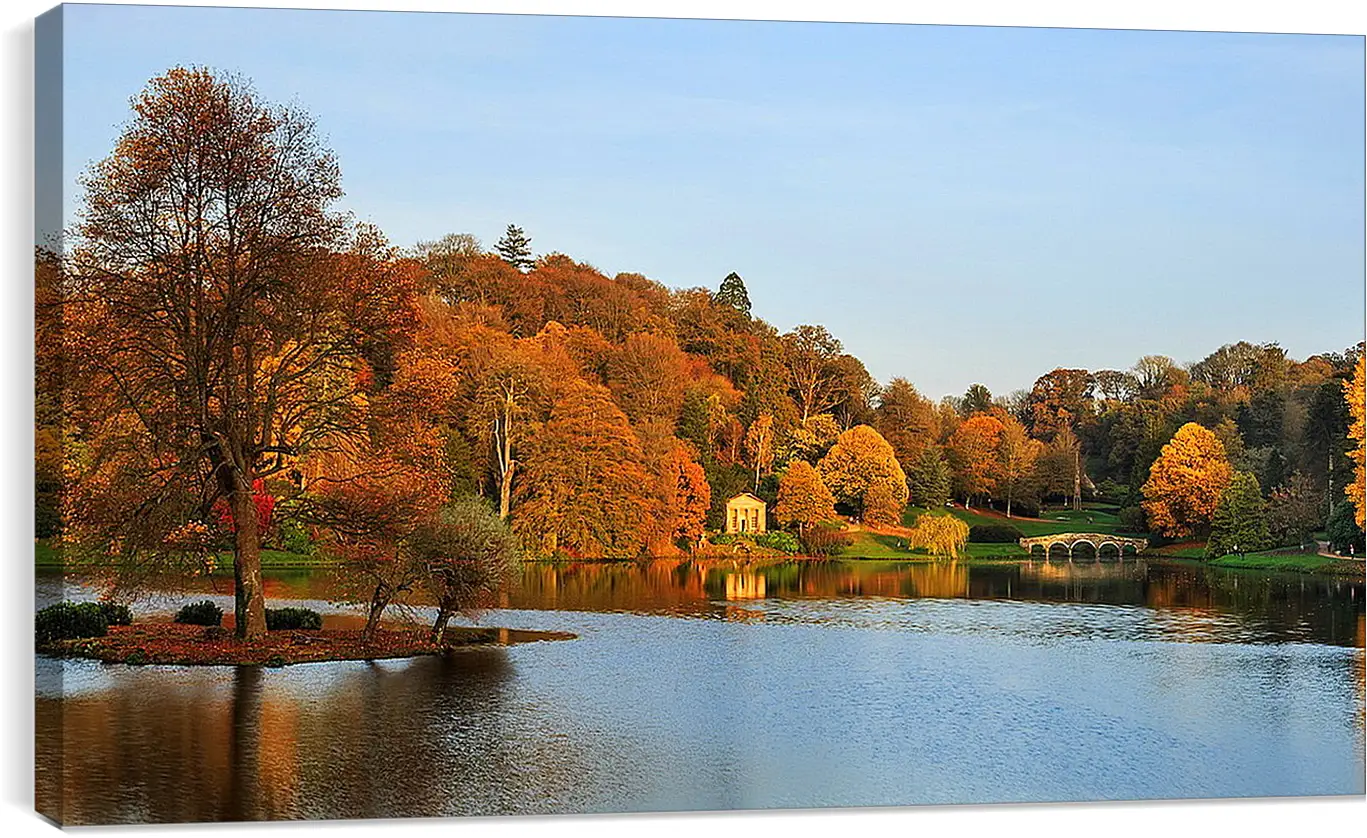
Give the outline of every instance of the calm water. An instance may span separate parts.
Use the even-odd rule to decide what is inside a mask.
[[[465,651],[407,662],[306,664],[283,669],[136,667],[38,658],[39,806],[71,823],[673,810],[1364,793],[1363,583],[1144,563],[974,567],[832,562],[755,566],[661,562],[526,567],[520,587],[483,624],[575,632],[577,640]],[[274,574],[267,597],[328,608],[329,579],[315,572]],[[81,580],[39,575],[39,600],[90,595]],[[142,610],[171,610],[191,593],[151,598]],[[228,602],[225,582],[198,590]]]

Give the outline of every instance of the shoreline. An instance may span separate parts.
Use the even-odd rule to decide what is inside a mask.
[[[740,553],[732,555],[694,555],[622,558],[531,558],[520,561],[525,565],[604,564],[638,563],[656,561],[755,565],[797,562],[831,562],[990,565],[1047,563],[1068,564],[1068,559],[1044,559],[1023,555],[965,555],[953,560],[923,555],[891,556],[810,556],[779,554]],[[1361,559],[1299,553],[1230,555],[1210,560],[1189,556],[1147,552],[1119,561],[1113,558],[1073,560],[1074,564],[1119,564],[1141,560],[1224,569],[1362,578],[1367,567]],[[341,567],[336,562],[272,563],[263,565],[262,571],[325,571]],[[100,565],[35,560],[34,569],[70,572],[101,569]],[[213,576],[224,575],[231,578],[232,562],[220,563]]]
[[[208,627],[157,621],[137,621],[128,626],[110,626],[105,636],[55,641],[35,648],[35,652],[57,658],[79,658],[133,666],[152,665],[193,666],[264,666],[273,668],[306,663],[385,660],[440,655],[463,649],[576,639],[573,633],[484,627],[448,627],[440,644],[428,641],[428,630],[379,629],[370,641],[362,641],[360,630],[332,628],[275,630],[254,641],[237,640],[230,629],[219,626]]]

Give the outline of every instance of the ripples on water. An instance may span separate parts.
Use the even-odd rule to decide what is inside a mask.
[[[39,759],[38,786],[50,806],[62,802],[69,822],[98,822],[707,809],[1363,793],[1362,586],[1261,576],[1208,576],[1201,570],[1138,566],[1082,569],[1075,577],[1002,568],[984,572],[863,566],[708,568],[665,563],[529,568],[523,587],[484,624],[575,632],[579,640],[466,651],[441,659],[299,665],[283,669],[143,667],[39,659],[38,731],[43,751],[65,738],[67,762]],[[274,591],[326,608],[326,582],[311,577],[274,580]],[[57,701],[50,685],[60,680],[67,698]],[[47,578],[46,597],[63,593]]]

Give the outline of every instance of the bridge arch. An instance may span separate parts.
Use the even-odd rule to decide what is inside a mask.
[[[1060,533],[1041,536],[1021,538],[1018,543],[1033,556],[1035,547],[1041,547],[1045,560],[1050,560],[1061,549],[1067,559],[1073,560],[1075,548],[1085,544],[1090,552],[1098,561],[1103,557],[1103,548],[1114,548],[1114,559],[1123,560],[1127,548],[1131,550],[1133,555],[1137,555],[1147,547],[1149,540],[1142,538],[1132,538],[1110,534],[1092,533]]]

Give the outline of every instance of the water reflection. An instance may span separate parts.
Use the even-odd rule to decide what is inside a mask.
[[[1315,642],[1362,647],[1363,580],[1284,574],[1254,573],[1189,565],[1130,560],[1123,563],[1030,562],[1018,564],[997,564],[798,561],[762,564],[722,561],[676,561],[544,564],[526,565],[520,586],[507,596],[503,605],[510,608],[609,611],[715,617],[736,613],[728,604],[741,601],[881,597],[995,600],[1140,606],[1157,611],[1204,614],[1238,620],[1241,642]],[[738,611],[747,620],[757,614],[752,607]]]
[[[736,807],[854,805],[1363,792],[1364,626],[1362,581],[1241,573],[1162,563],[976,565],[875,562],[708,562],[532,564],[489,624],[575,632],[577,641],[465,650],[442,658],[298,665],[283,669],[140,667],[37,658],[38,807],[75,823],[679,810]],[[328,608],[328,575],[292,573],[273,577],[270,597]],[[82,580],[43,574],[39,597],[95,594]],[[171,609],[186,597],[179,591],[147,602]]]

